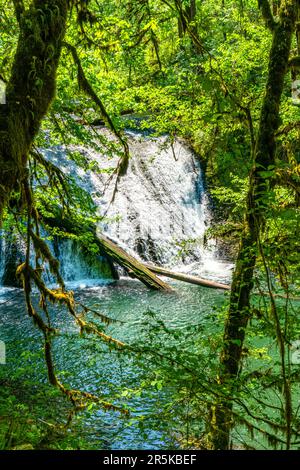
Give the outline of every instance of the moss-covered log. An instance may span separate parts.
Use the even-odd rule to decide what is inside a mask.
[[[154,288],[160,290],[170,291],[173,289],[171,287],[155,275],[153,270],[151,270],[144,264],[128,253],[114,242],[103,235],[98,233],[96,236],[98,246],[118,264],[123,267],[132,275],[143,282],[146,285],[151,288]]]

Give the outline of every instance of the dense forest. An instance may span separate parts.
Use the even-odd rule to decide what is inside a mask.
[[[105,449],[294,450],[300,448],[300,294],[300,209],[300,0],[42,0],[0,0],[0,450],[30,449]]]

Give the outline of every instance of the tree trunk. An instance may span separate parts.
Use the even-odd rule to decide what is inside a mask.
[[[95,226],[91,225],[83,230],[81,224],[72,218],[63,213],[59,207],[48,207],[47,210],[55,214],[52,218],[49,214],[47,217],[40,214],[40,217],[47,230],[47,225],[50,227],[57,227],[64,231],[78,235],[82,235],[85,233],[90,236],[92,236],[92,242],[98,246],[100,253],[109,257],[116,263],[127,270],[131,274],[142,282],[148,287],[153,289],[165,291],[172,291],[172,288],[153,273],[141,262],[133,256],[129,254],[114,242],[97,231]]]
[[[192,24],[191,29],[194,35],[198,37],[197,27],[194,23],[196,19],[197,9],[196,0],[190,0],[188,5],[184,6],[182,0],[177,0],[179,1],[175,1],[175,6],[177,10],[178,14],[178,32],[179,38],[182,38],[186,32],[188,27],[191,22]]]
[[[230,397],[236,388],[236,384],[241,362],[241,357],[247,325],[251,316],[250,297],[253,284],[253,276],[258,250],[258,241],[260,233],[264,225],[264,215],[267,209],[267,202],[270,183],[270,165],[274,165],[275,147],[276,147],[275,134],[279,126],[279,115],[280,103],[291,46],[292,35],[295,27],[297,0],[287,0],[281,2],[280,17],[279,22],[274,24],[273,33],[273,40],[270,55],[267,81],[265,95],[262,107],[257,139],[253,157],[253,167],[251,172],[244,228],[232,283],[229,309],[224,332],[222,352],[220,358],[220,370],[218,381],[222,388],[226,387]],[[233,402],[229,399],[221,398],[210,411],[210,421],[209,446],[213,449],[228,449],[230,445],[230,433],[232,426],[232,410]]]
[[[158,266],[147,263],[143,263],[148,269],[154,273],[158,274],[181,281],[210,288],[215,288],[225,290],[230,290],[230,285],[225,284],[210,280],[200,278],[199,276],[189,275],[172,271]]]
[[[66,26],[69,0],[33,0],[26,11],[23,7],[23,2],[15,0],[16,17],[19,23],[20,30],[17,48],[6,92],[6,105],[0,105],[0,222],[3,216],[3,212],[12,191],[21,189],[22,181],[26,175],[27,157],[34,139],[39,130],[41,122],[46,113],[55,94],[56,73]]]
[[[123,267],[131,274],[142,282],[148,287],[154,289],[165,291],[172,291],[171,287],[159,278],[144,264],[128,253],[111,240],[101,234],[97,233],[96,238],[97,243],[99,247],[103,252],[109,256],[118,264]]]

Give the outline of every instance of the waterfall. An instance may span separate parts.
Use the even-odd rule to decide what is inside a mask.
[[[47,242],[52,252],[58,260],[60,264],[60,272],[65,282],[72,283],[72,287],[85,286],[87,282],[91,284],[94,280],[98,285],[101,278],[101,282],[109,282],[116,276],[106,258],[101,256],[92,256],[87,253],[83,253],[82,248],[73,240],[65,240],[54,238],[54,240],[48,240]],[[5,233],[5,236],[0,236],[0,285],[19,287],[15,274],[18,265],[24,261],[25,257],[25,245],[24,240],[14,234],[13,238]],[[51,284],[55,284],[56,280],[49,270],[47,264],[45,264],[44,279]],[[34,267],[35,262],[35,258],[33,250],[31,250],[30,261]],[[48,235],[43,231],[43,236],[47,239]]]
[[[168,136],[152,137],[136,132],[126,131],[130,152],[130,160],[126,175],[120,178],[114,198],[112,202],[116,179],[111,177],[111,172],[117,165],[119,157],[106,155],[87,147],[67,147],[61,146],[44,151],[46,157],[61,168],[65,174],[72,176],[92,197],[97,207],[100,216],[106,215],[98,228],[125,249],[141,259],[185,272],[205,275],[221,280],[228,279],[230,266],[217,259],[217,246],[211,241],[207,242],[205,234],[210,225],[212,217],[209,206],[209,200],[204,184],[203,174],[200,163],[188,145],[178,138],[172,144]],[[75,164],[70,153],[80,151],[92,169],[98,167],[98,170],[84,170]],[[102,128],[97,131],[110,140],[114,140],[107,129]]]
[[[113,201],[112,200],[117,177],[111,177],[112,172],[116,167],[120,156],[113,155],[108,158],[105,154],[88,147],[70,146],[58,146],[42,150],[45,157],[60,168],[64,173],[74,178],[77,184],[90,194],[98,209],[98,213],[102,218],[99,229],[129,252],[143,260],[178,270],[214,278],[222,281],[229,277],[229,265],[218,260],[216,248],[212,242],[206,242],[205,233],[211,222],[208,196],[204,186],[201,166],[193,152],[184,141],[177,139],[172,143],[168,136],[152,137],[136,132],[126,132],[130,151],[130,159],[127,173],[119,180]],[[87,279],[104,280],[115,278],[115,274],[106,259],[84,256],[76,242],[69,240],[56,240],[48,242],[55,255],[60,260],[61,272],[66,281],[81,284]],[[10,278],[24,253],[24,241],[11,240],[0,237],[0,279]],[[86,160],[90,169],[86,170],[76,164],[74,156],[79,154]],[[97,129],[101,137],[113,141],[113,136],[106,128]],[[54,279],[47,273],[47,281]]]
[[[87,283],[91,284],[92,281],[99,283],[100,278],[102,282],[110,281],[114,278],[114,274],[106,258],[99,255],[91,255],[87,253],[83,253],[81,248],[78,243],[72,240],[67,240],[55,239],[50,245],[54,254],[60,263],[60,272],[65,282],[72,283],[72,287],[83,286]],[[48,279],[50,282],[54,279],[48,272]]]
[[[102,227],[110,237],[145,260],[152,261],[165,266],[177,267],[182,270],[193,263],[203,263],[211,254],[209,248],[205,247],[204,236],[210,222],[210,215],[207,195],[204,189],[202,173],[199,162],[195,158],[192,151],[182,142],[177,139],[172,145],[167,137],[149,138],[131,133],[130,138],[131,157],[127,174],[120,180],[113,203],[109,206],[112,189],[108,191],[105,200],[101,205],[108,206],[107,216],[111,221]]]

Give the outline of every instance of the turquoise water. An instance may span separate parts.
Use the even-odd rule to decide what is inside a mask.
[[[170,437],[159,417],[159,413],[167,399],[166,391],[154,391],[138,396],[121,397],[124,390],[136,388],[147,374],[147,363],[141,368],[135,357],[109,351],[97,338],[89,337],[85,339],[79,337],[77,328],[72,319],[63,309],[53,307],[50,313],[53,325],[60,329],[61,335],[54,340],[54,353],[56,366],[62,380],[70,386],[90,392],[121,405],[125,404],[131,408],[131,419],[121,418],[117,412],[105,412],[99,407],[84,415],[83,425],[93,446],[97,448],[126,449],[158,449],[172,446]],[[139,281],[124,279],[112,284],[77,287],[75,291],[76,300],[106,315],[119,321],[106,328],[105,332],[126,343],[134,343],[142,340],[146,341],[145,324],[149,317],[145,313],[150,311],[155,313],[155,322],[163,322],[168,328],[184,330],[188,326],[201,326],[216,316],[215,309],[223,304],[226,294],[221,291],[180,283],[173,284],[174,292],[170,294],[147,290]],[[0,293],[0,339],[6,343],[7,355],[7,364],[1,366],[0,377],[12,377],[17,374],[23,380],[33,384],[46,383],[46,373],[42,355],[41,333],[34,327],[25,310],[22,292],[18,290],[2,289]],[[138,418],[142,416],[145,423],[142,433]],[[28,355],[25,351],[30,351],[36,355]]]

